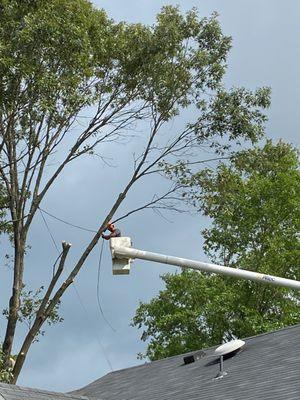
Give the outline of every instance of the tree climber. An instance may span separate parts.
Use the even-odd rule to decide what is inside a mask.
[[[111,233],[107,235],[103,234],[102,233],[102,238],[106,240],[108,240],[114,237],[119,237],[121,236],[121,232],[117,227],[116,229],[115,225],[110,222],[107,225],[105,230],[109,230]]]

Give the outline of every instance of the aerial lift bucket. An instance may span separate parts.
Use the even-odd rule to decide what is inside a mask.
[[[130,267],[133,260],[129,258],[127,258],[123,256],[117,256],[114,251],[115,247],[132,247],[131,238],[129,237],[116,237],[110,239],[110,247],[112,258],[112,269],[113,275],[122,275],[129,274],[130,272]]]

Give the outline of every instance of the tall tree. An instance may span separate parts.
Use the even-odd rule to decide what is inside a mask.
[[[164,161],[170,160],[208,145],[217,153],[228,150],[230,143],[242,140],[255,141],[262,136],[265,117],[261,110],[269,106],[269,89],[262,88],[253,93],[244,89],[225,90],[221,81],[226,68],[226,58],[231,45],[231,39],[223,35],[215,15],[200,19],[195,10],[182,15],[176,7],[164,7],[153,26],[138,24],[116,23],[107,17],[104,11],[95,9],[88,0],[0,0],[0,175],[9,198],[14,258],[12,288],[7,313],[7,326],[2,348],[3,358],[2,369],[8,367],[21,310],[21,295],[24,285],[24,255],[32,222],[42,202],[56,180],[74,160],[94,152],[103,145],[127,136],[130,129],[141,123],[143,148],[134,160],[133,172],[106,214],[103,215],[101,226],[63,281],[61,280],[70,245],[63,243],[59,263],[52,280],[45,286],[45,290],[20,349],[13,350],[17,355],[10,382],[16,382],[30,347],[43,325],[51,316],[65,292],[74,280],[101,236],[108,221],[112,219],[134,184],[149,175],[162,170]],[[161,200],[169,205],[180,184],[176,184],[137,209],[156,207]],[[188,107],[194,110],[194,120],[179,124],[179,128],[170,130],[168,122],[175,119]],[[48,169],[49,162],[55,159],[56,169]]]
[[[175,166],[167,171],[176,179],[189,185],[189,191],[185,190],[185,198],[211,219],[211,225],[202,232],[204,239],[204,250],[211,260],[229,266],[299,280],[300,244],[299,238],[300,226],[300,185],[299,154],[293,147],[282,142],[274,144],[269,140],[264,147],[240,152],[232,156],[229,163],[222,162],[216,169],[206,168],[198,172],[193,172],[189,166]],[[141,339],[150,341],[145,356],[153,360],[217,344],[235,337],[246,337],[300,322],[300,296],[296,291],[258,284],[250,281],[241,281],[231,278],[188,271],[184,271],[180,274],[163,276],[166,287],[159,295],[148,303],[141,303],[133,320],[133,325],[145,328]]]

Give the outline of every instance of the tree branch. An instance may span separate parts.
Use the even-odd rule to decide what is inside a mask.
[[[47,307],[51,294],[57,282],[63,271],[66,259],[71,246],[69,243],[63,242],[62,245],[63,249],[61,255],[59,266],[50,283],[36,315],[36,317],[29,331],[24,340],[20,350],[16,359],[16,362],[12,373],[13,377],[12,383],[15,384],[17,380],[25,360],[30,347],[39,331],[41,327],[48,317],[50,312]]]

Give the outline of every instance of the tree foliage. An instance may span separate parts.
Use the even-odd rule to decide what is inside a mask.
[[[2,349],[2,345],[0,343],[0,381],[2,382],[9,383],[13,377],[12,370],[13,370],[12,365],[5,365],[5,356]]]
[[[102,217],[102,223],[63,281],[64,267],[71,246],[64,242],[58,267],[49,283],[45,283],[45,292],[29,331],[17,353],[12,382],[16,382],[32,342],[84,265],[85,261],[97,243],[109,220],[113,219],[132,186],[149,175],[161,171],[166,162],[194,153],[195,157],[203,146],[210,146],[213,152],[222,153],[229,150],[231,143],[247,140],[254,142],[262,136],[265,119],[263,109],[269,106],[269,89],[261,88],[254,92],[241,88],[226,90],[222,82],[226,67],[226,60],[231,44],[231,38],[223,34],[216,15],[200,19],[195,9],[183,15],[178,8],[168,6],[163,8],[153,25],[118,23],[108,18],[104,11],[95,9],[88,0],[28,0],[24,1],[0,0],[0,176],[8,198],[13,250],[13,270],[11,298],[8,302],[7,326],[3,344],[4,364],[7,364],[12,353],[21,304],[21,296],[24,285],[24,270],[26,266],[24,257],[31,225],[42,202],[55,181],[74,160],[86,155],[97,153],[101,145],[125,138],[141,124],[143,145],[140,152],[134,159],[133,171],[108,210]],[[161,200],[165,207],[171,207],[181,183],[176,183],[136,209],[155,208]],[[192,119],[180,122],[177,129],[170,130],[168,123],[176,119],[188,107],[194,111]],[[53,161],[55,166],[47,168]]]
[[[18,321],[25,324],[29,330],[31,329],[35,319],[38,311],[42,303],[44,295],[43,296],[44,287],[40,287],[35,291],[27,291],[23,288],[20,299],[20,306],[18,312]],[[59,316],[58,310],[59,306],[59,302],[49,315],[46,322],[49,326],[61,322],[63,322],[63,318]],[[35,342],[39,340],[38,337],[40,335],[44,336],[45,332],[44,330],[38,330],[36,333],[36,337],[32,340]],[[9,315],[8,309],[4,309],[3,314],[7,319]]]
[[[300,176],[298,152],[291,146],[282,142],[275,144],[268,140],[264,147],[242,151],[232,156],[229,163],[220,163],[216,170],[207,168],[195,173],[188,166],[173,170],[173,177],[188,185],[190,190],[185,192],[185,198],[211,220],[211,225],[202,232],[204,239],[204,251],[215,262],[229,266],[299,280],[300,244],[299,238],[300,226]],[[299,295],[296,291],[220,276],[187,271],[177,275],[166,274],[162,277],[167,287],[148,303],[141,303],[133,320],[133,325],[144,328],[142,340],[150,340],[145,355],[152,360],[216,344],[237,337],[247,337],[300,322]]]

